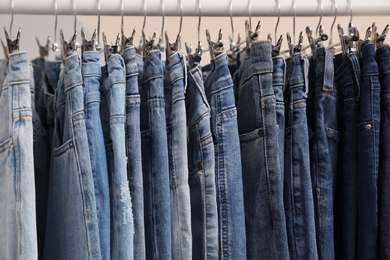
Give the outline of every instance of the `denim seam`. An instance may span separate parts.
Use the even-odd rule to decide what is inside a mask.
[[[260,72],[273,72],[273,69],[267,68],[265,69],[259,69],[251,71],[249,75],[242,79],[239,85],[241,86],[244,85],[245,82],[254,75],[259,73],[259,71],[261,75],[262,73]]]
[[[4,152],[9,149],[13,147],[13,145],[11,145],[11,142],[13,142],[13,137],[9,138],[4,141],[3,142],[0,146],[0,153]]]
[[[159,73],[158,74],[154,74],[149,76],[146,80],[142,81],[141,80],[141,85],[142,85],[153,79],[158,78],[162,78],[163,76],[163,74]]]
[[[270,201],[272,219],[273,223],[273,228],[275,231],[276,225],[273,204],[272,188],[271,179],[269,173],[269,167],[268,148],[268,142],[267,125],[265,115],[265,110],[266,104],[264,104],[264,99],[263,95],[264,89],[261,78],[261,75],[258,77],[261,95],[260,101],[262,104],[262,115],[263,119],[264,139],[265,147],[266,167],[267,177],[269,185],[268,185],[270,197]]]
[[[220,92],[233,86],[233,83],[231,82],[228,84],[226,84],[222,86],[218,87],[218,89],[210,92],[210,96],[216,93]]]
[[[189,130],[191,130],[195,128],[196,126],[197,128],[198,123],[206,116],[210,114],[210,112],[208,109],[207,111],[200,115],[198,119],[195,121],[194,125],[189,128]]]
[[[316,138],[315,147],[316,166],[317,178],[317,194],[318,192],[317,196],[319,196],[320,192],[320,188],[319,173],[319,166],[318,155],[319,157],[318,152],[318,138]]]
[[[203,217],[205,220],[204,227],[206,231],[204,234],[205,238],[204,237],[205,241],[204,240],[205,246],[204,254],[205,260],[209,259],[208,258],[208,251],[207,240],[208,242],[207,235],[207,229],[206,229],[208,221],[207,220],[207,211],[206,196],[204,196],[203,201],[203,208],[204,212]],[[203,184],[203,188],[205,191],[206,187],[205,169],[206,168],[202,167]],[[203,165],[204,157],[204,153],[203,148],[204,147],[200,146],[201,153],[201,161]],[[198,130],[198,135],[200,135],[199,131]],[[202,242],[203,244],[203,241]]]

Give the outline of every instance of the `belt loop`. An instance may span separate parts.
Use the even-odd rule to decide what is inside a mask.
[[[358,101],[360,97],[360,82],[361,74],[359,61],[355,52],[348,56],[349,60],[350,59],[354,74],[355,78],[356,85],[357,87],[356,100]]]
[[[333,90],[334,88],[334,70],[333,53],[328,50],[325,50],[325,60],[324,73],[323,86],[323,90],[329,89]]]
[[[303,55],[299,55],[302,57],[304,64],[303,64],[304,66],[303,71],[304,75],[305,87],[304,98],[306,98],[308,97],[309,87],[308,73],[309,71],[309,61],[305,54],[301,54]]]

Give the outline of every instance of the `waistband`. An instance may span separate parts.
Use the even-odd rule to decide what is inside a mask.
[[[46,87],[48,92],[54,94],[54,91],[57,87],[58,81],[59,81],[62,63],[62,60],[58,60],[52,61],[45,59],[43,64],[44,68],[44,72],[49,86]]]
[[[64,87],[65,91],[67,91],[73,88],[73,87],[81,85],[83,82],[81,72],[81,63],[80,58],[76,55],[71,55],[65,59],[64,78]]]
[[[24,51],[16,51],[18,52],[11,53],[9,56],[7,75],[3,83],[3,88],[5,88],[9,85],[14,84],[25,83],[30,81],[30,72],[29,63],[27,55],[28,54]]]
[[[362,61],[361,72],[362,76],[371,75],[378,75],[378,68],[377,64],[375,60],[375,45],[372,43],[368,43],[363,47],[362,52]]]
[[[304,87],[304,92],[302,96],[307,97],[309,89],[308,71],[309,69],[309,61],[306,55],[301,53],[296,53],[298,54],[294,54],[295,59],[290,59],[290,62],[295,61],[293,65],[292,75],[290,81],[290,89],[297,87],[305,86]]]
[[[286,63],[283,57],[281,56],[277,56],[272,58],[273,66],[273,84],[283,84],[285,83],[286,73]]]
[[[138,66],[137,61],[136,51],[134,46],[130,46],[124,50],[123,57],[126,69],[126,77],[135,76],[139,74]]]
[[[390,52],[389,45],[387,44],[382,44],[377,48],[376,53],[376,58],[378,65],[379,73],[380,77],[382,77],[390,73]]]
[[[118,54],[114,54],[108,59],[107,70],[108,76],[105,82],[105,84],[103,84],[101,88],[102,94],[106,93],[114,84],[125,84],[125,71],[124,69],[125,67],[123,58]]]
[[[330,91],[334,90],[335,86],[334,81],[334,68],[333,53],[325,48],[326,47],[321,47],[316,50],[316,62],[317,60],[316,69],[316,73],[317,75],[323,73],[323,77],[322,88],[324,90]]]
[[[234,84],[233,83],[228,66],[228,58],[226,53],[224,52],[220,52],[220,54],[215,58],[214,63],[212,60],[212,69],[204,83],[205,90],[206,92],[206,96],[209,97],[214,92],[219,91],[232,86]]]
[[[168,63],[166,67],[166,74],[164,78],[164,83],[167,84],[172,84],[178,80],[183,79],[184,79],[185,83],[184,84],[184,89],[186,89],[187,83],[187,76],[186,78],[187,71],[187,67],[183,53],[179,52],[176,52],[171,55]]]
[[[99,61],[100,57],[100,53],[97,51],[88,51],[83,53],[82,62],[81,72],[83,77],[100,77],[101,75],[101,70]]]
[[[142,81],[140,82],[144,83],[147,81],[154,79],[154,78],[163,77],[163,72],[161,60],[161,54],[159,50],[155,50],[150,52],[144,61],[144,65],[143,67],[144,69],[142,75]]]

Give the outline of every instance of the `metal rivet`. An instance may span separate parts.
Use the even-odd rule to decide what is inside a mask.
[[[366,127],[366,129],[370,130],[372,127],[372,125],[371,124],[367,124]]]
[[[9,142],[9,146],[12,147],[13,147],[13,143],[14,145],[13,140],[10,140]]]
[[[69,144],[70,148],[74,148],[74,144],[72,140]]]

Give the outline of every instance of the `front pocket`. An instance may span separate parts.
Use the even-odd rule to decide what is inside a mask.
[[[251,142],[259,138],[264,137],[264,132],[263,128],[259,128],[253,131],[248,133],[242,134],[239,135],[240,143],[244,143]]]
[[[8,139],[7,139],[4,141],[0,143],[0,153],[2,153],[11,148],[14,146],[13,138],[12,137]]]

